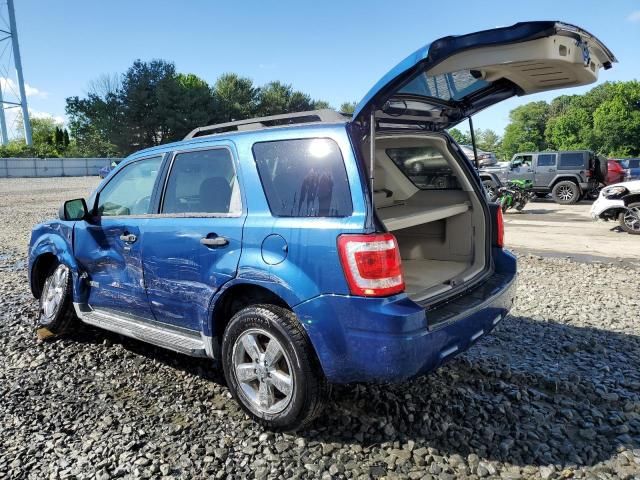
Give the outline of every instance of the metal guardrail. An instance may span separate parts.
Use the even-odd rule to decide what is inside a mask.
[[[100,168],[108,165],[115,160],[121,160],[117,158],[12,158],[0,158],[0,178],[29,177],[52,177],[75,176],[91,176],[98,175]]]

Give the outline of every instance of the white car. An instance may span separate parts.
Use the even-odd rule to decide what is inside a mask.
[[[640,179],[635,181],[625,182],[610,185],[602,189],[599,196],[592,206],[590,211],[591,217],[595,220],[618,220],[622,229],[627,232],[633,234],[640,234]]]

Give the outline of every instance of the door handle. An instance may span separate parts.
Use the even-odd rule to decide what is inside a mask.
[[[532,169],[528,169],[527,172],[530,173],[534,171]]]
[[[554,169],[550,169],[547,171],[551,172],[555,172],[556,170]]]
[[[211,237],[203,237],[200,239],[200,243],[205,246],[210,247],[221,247],[226,246],[229,242],[227,238],[220,236],[213,236]]]
[[[121,234],[119,238],[124,242],[129,243],[133,243],[137,240],[137,236],[133,234],[129,234],[126,233],[122,234]]]

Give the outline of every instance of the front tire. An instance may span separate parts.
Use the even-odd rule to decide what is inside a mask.
[[[243,309],[234,315],[224,333],[222,341],[222,351],[223,369],[228,386],[233,396],[247,414],[255,420],[269,428],[277,430],[295,430],[308,424],[321,412],[330,392],[330,387],[321,369],[314,350],[305,332],[293,312],[274,305],[255,305]]]
[[[554,186],[552,190],[552,195],[553,199],[556,203],[566,205],[573,204],[577,203],[580,199],[580,190],[577,184],[571,181],[561,181]]]
[[[39,299],[40,307],[40,311],[36,329],[38,336],[43,339],[63,334],[68,332],[77,320],[72,303],[72,276],[71,272],[67,266],[63,264],[55,264],[51,269],[45,280]]]
[[[498,196],[497,187],[492,180],[483,180],[483,185],[487,195],[489,202],[495,202]]]
[[[628,205],[626,211],[619,214],[619,223],[621,228],[626,232],[630,234],[640,234],[640,202],[636,202]]]

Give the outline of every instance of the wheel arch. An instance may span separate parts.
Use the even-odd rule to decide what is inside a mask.
[[[210,319],[209,332],[219,347],[225,329],[232,317],[241,309],[251,305],[260,304],[273,304],[292,311],[292,308],[282,297],[272,290],[264,286],[246,282],[232,284],[226,288],[216,296],[212,303]]]
[[[567,174],[563,175],[556,176],[549,186],[550,189],[552,189],[559,183],[563,181],[570,181],[576,184],[579,190],[581,191],[580,184],[580,179],[578,175],[565,175]]]
[[[71,271],[73,276],[74,294],[75,297],[78,275],[78,266],[72,254],[70,245],[61,236],[51,234],[43,237],[31,248],[29,259],[29,279],[31,291],[35,298],[39,298],[40,296],[46,275],[53,265],[61,263],[67,265]]]
[[[627,206],[633,203],[640,202],[640,193],[632,193],[634,194],[629,194],[622,198],[623,202],[624,200],[624,205]]]

